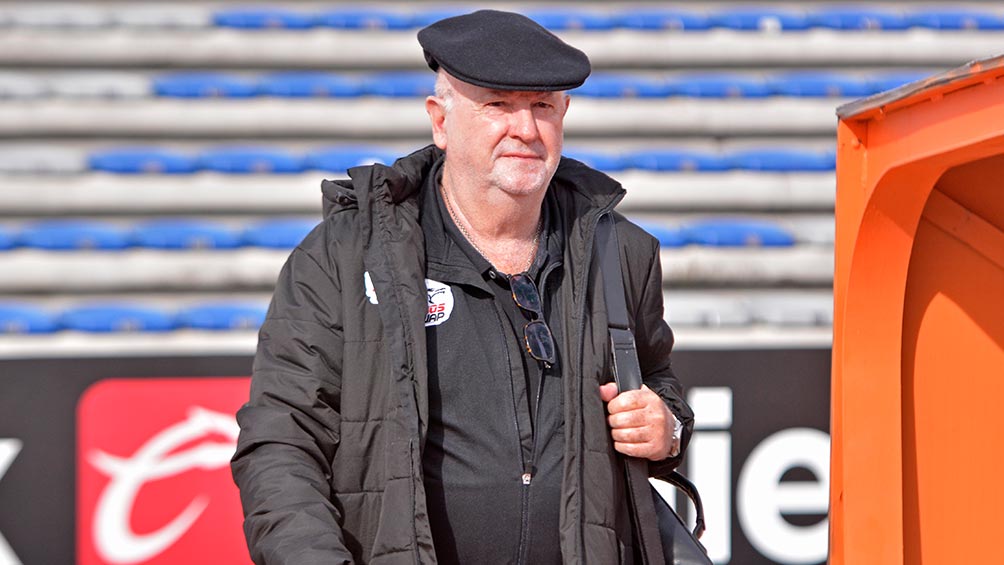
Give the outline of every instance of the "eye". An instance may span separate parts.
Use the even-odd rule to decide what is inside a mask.
[[[535,103],[535,107],[546,109],[550,109],[554,107],[551,103],[543,101],[539,101]]]
[[[504,102],[500,100],[495,100],[497,101],[490,101],[485,104],[486,106],[495,108],[499,108],[504,106],[505,104]]]

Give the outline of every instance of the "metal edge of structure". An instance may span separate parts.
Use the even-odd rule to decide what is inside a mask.
[[[967,64],[900,87],[841,105],[836,110],[836,115],[842,120],[853,119],[862,120],[895,109],[911,105],[924,99],[937,89],[943,93],[962,88],[987,79],[981,75],[995,71],[997,76],[1004,76],[1004,53],[986,58],[973,61]]]

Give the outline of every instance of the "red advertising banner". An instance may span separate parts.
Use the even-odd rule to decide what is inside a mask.
[[[242,516],[238,492],[231,478],[229,462],[235,450],[238,428],[234,414],[248,398],[248,380],[231,378],[175,379],[102,379],[86,390],[77,407],[77,563],[81,565],[115,564],[250,563],[241,528]]]

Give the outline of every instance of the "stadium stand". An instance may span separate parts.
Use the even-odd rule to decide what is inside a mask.
[[[415,29],[466,8],[425,2],[380,4],[303,2],[286,4],[95,2],[0,4],[0,293],[0,342],[35,334],[56,343],[72,335],[210,332],[213,336],[240,335],[248,344],[262,318],[273,281],[288,252],[320,218],[319,179],[341,177],[350,166],[392,160],[429,142],[428,124],[421,101],[434,87],[414,37]],[[912,82],[932,73],[999,50],[1004,32],[1004,9],[992,2],[935,5],[883,2],[853,8],[824,3],[633,3],[522,3],[512,4],[588,52],[596,71],[574,95],[566,123],[566,154],[617,177],[629,191],[620,208],[659,239],[666,282],[667,319],[684,334],[707,340],[805,339],[829,340],[833,231],[835,106]]]

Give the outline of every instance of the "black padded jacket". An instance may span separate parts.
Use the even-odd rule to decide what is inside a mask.
[[[432,145],[387,165],[350,168],[348,181],[323,182],[325,218],[294,250],[281,271],[266,321],[260,331],[249,401],[237,414],[241,430],[232,466],[245,514],[244,528],[252,559],[259,564],[334,565],[347,563],[384,565],[436,563],[422,479],[422,452],[428,419],[427,369],[424,318],[427,311],[424,248],[418,203],[426,174],[442,153]],[[552,183],[567,230],[563,262],[568,272],[559,294],[564,315],[562,332],[565,437],[559,533],[563,562],[607,565],[633,562],[634,547],[625,495],[623,467],[613,448],[598,385],[610,380],[611,370],[602,279],[592,246],[597,219],[616,205],[625,193],[616,181],[574,160],[562,158]],[[694,419],[669,364],[674,335],[663,320],[663,293],[657,241],[615,212],[626,293],[645,383],[662,397],[684,425],[683,449],[689,441]],[[654,476],[678,466],[681,455],[649,466]]]

